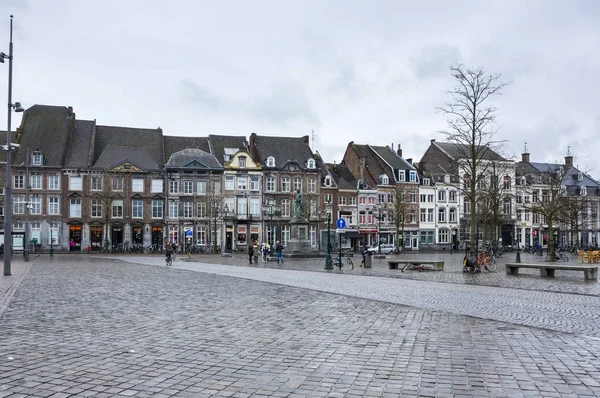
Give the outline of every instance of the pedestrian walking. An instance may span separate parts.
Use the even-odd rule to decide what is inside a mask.
[[[262,246],[262,257],[263,263],[269,262],[268,261],[269,250],[269,246],[267,243],[263,243]]]
[[[252,244],[251,243],[248,247],[249,263],[249,264],[253,264],[254,250],[254,248]]]
[[[368,250],[369,246],[368,246],[365,241],[363,244],[362,253],[362,260],[360,264],[360,267],[364,267],[366,261],[366,257]]]
[[[277,263],[283,263],[283,245],[279,242],[281,241],[277,241],[276,244],[276,249],[275,247],[277,259]]]
[[[70,242],[70,251],[74,251],[75,247],[75,243],[74,239],[71,239]]]

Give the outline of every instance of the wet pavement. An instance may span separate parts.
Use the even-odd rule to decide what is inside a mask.
[[[436,396],[551,397],[600,396],[600,306],[598,281],[584,281],[582,273],[558,273],[554,279],[542,278],[535,270],[516,277],[507,275],[501,263],[496,273],[464,274],[461,270],[462,254],[422,254],[418,256],[445,260],[445,272],[390,271],[385,260],[374,260],[373,267],[323,271],[324,259],[286,259],[285,264],[261,263],[250,266],[246,257],[179,256],[172,267],[165,267],[163,256],[127,256],[61,255],[36,258],[27,272],[27,264],[13,263],[14,269],[24,269],[19,277],[5,277],[0,282],[6,305],[0,326],[0,397],[41,396],[136,396],[325,397]],[[526,256],[522,255],[522,262],[534,261]]]

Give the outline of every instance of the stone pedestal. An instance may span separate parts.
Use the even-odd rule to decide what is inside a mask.
[[[288,242],[287,247],[284,252],[284,255],[288,257],[314,257],[320,255],[319,251],[311,246],[310,237],[309,238],[310,230],[309,223],[307,219],[303,217],[294,217],[290,222],[290,238]]]

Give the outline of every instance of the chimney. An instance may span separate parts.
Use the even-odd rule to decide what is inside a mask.
[[[565,157],[565,165],[568,167],[572,167],[573,165],[573,157],[571,153],[570,152],[570,146],[568,146],[568,149],[567,154]]]
[[[398,144],[397,153],[399,157],[402,157],[402,151],[401,146],[402,145]]]
[[[311,144],[310,143],[310,139],[308,135],[304,135],[306,136],[301,137],[303,143],[307,145]]]
[[[407,158],[406,161],[407,162],[412,165],[414,163],[412,161],[414,160],[411,158]]]
[[[248,148],[251,156],[255,162],[261,162],[262,164],[262,160],[258,159],[258,155],[256,152],[255,139],[256,141],[256,133],[253,132],[249,137]]]
[[[431,144],[435,143],[435,139],[432,139],[430,140]]]
[[[522,155],[522,162],[525,163],[529,163],[530,161],[530,154],[527,148],[527,144],[525,141],[525,144]]]

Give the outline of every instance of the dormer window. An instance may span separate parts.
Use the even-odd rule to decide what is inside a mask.
[[[526,184],[526,177],[524,176],[522,176],[520,180],[521,181],[520,185],[525,186]]]
[[[307,162],[307,168],[310,169],[314,169],[315,167],[315,160],[313,159],[309,159]]]
[[[246,158],[245,156],[241,156],[240,158],[239,156],[239,168],[246,168]]]
[[[577,177],[578,181],[583,181],[583,173],[581,172],[579,172]]]
[[[448,175],[444,175],[444,183],[449,184],[450,182],[450,176]]]
[[[425,186],[429,186],[430,184],[430,179],[428,178],[424,178],[423,181],[423,185]]]
[[[380,180],[383,185],[387,185],[389,184],[389,180],[388,176],[384,174],[380,176]],[[402,176],[403,177],[404,177],[403,173]],[[401,180],[404,181],[404,179]]]
[[[230,161],[231,159],[230,155],[228,154],[224,154],[224,161]]]
[[[410,182],[416,182],[417,180],[417,176],[416,171],[410,171],[409,176]]]
[[[403,170],[399,170],[398,173],[398,181],[402,181],[403,182],[406,180],[405,175],[405,171]],[[388,184],[388,182],[383,182],[383,178],[384,177],[380,176],[380,180],[381,180],[383,184]],[[388,177],[386,176],[385,176],[386,178]]]
[[[273,156],[269,156],[266,161],[267,168],[268,167],[275,167],[275,158]]]
[[[587,190],[585,186],[581,186],[583,187],[580,187],[580,195],[582,196],[586,196],[587,194]]]
[[[42,153],[38,152],[34,152],[32,155],[31,164],[34,166],[41,166],[43,161],[43,157]]]
[[[566,195],[567,189],[566,185],[561,185],[560,189],[560,193],[563,195]]]
[[[330,187],[332,184],[332,180],[330,176],[326,176],[325,179],[325,185],[326,187]]]

